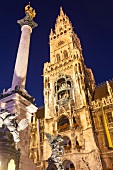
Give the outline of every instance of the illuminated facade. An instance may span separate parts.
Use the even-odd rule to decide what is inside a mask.
[[[67,16],[60,7],[60,14],[57,19],[55,26],[55,31],[51,30],[50,35],[50,62],[45,63],[43,72],[44,80],[44,108],[40,108],[33,117],[31,134],[30,137],[30,158],[32,158],[37,165],[38,168],[42,169],[46,169],[47,165],[46,161],[51,154],[51,150],[44,134],[44,132],[48,132],[55,135],[60,134],[64,139],[65,154],[62,159],[65,169],[86,170],[88,169],[93,170],[102,170],[102,164],[104,168],[112,168],[113,160],[113,151],[112,147],[113,137],[113,113],[112,109],[113,105],[113,95],[112,91],[113,87],[113,83],[105,82],[107,83],[96,88],[94,77],[91,69],[87,68],[84,62],[80,41],[76,34],[74,33],[72,25]],[[38,131],[37,122],[40,122],[40,128]]]

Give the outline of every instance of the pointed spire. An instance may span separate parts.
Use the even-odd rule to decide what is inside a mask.
[[[108,81],[106,81],[107,87],[108,92],[110,97],[112,97],[112,89]]]
[[[60,16],[63,16],[64,14],[62,7],[60,7]]]
[[[51,27],[50,35],[53,35],[53,31]]]

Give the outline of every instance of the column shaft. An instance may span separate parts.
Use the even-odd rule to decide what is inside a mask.
[[[25,88],[26,79],[27,69],[28,63],[29,51],[30,41],[30,37],[32,30],[32,28],[31,27],[27,25],[23,25],[21,29],[22,30],[19,46],[17,56],[15,67],[14,71],[12,84],[12,88],[15,88],[16,85],[18,85],[22,88]]]

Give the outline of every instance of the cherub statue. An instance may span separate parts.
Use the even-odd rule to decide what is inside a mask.
[[[18,115],[14,113],[15,114],[11,114],[8,110],[2,109],[0,113],[0,127],[1,129],[3,124],[4,125],[9,129],[13,136],[15,142],[19,142],[20,141],[19,136],[19,131],[23,130],[28,126],[28,122],[27,119],[23,118],[25,119],[22,119],[18,124],[17,117]]]
[[[61,146],[61,142],[63,142],[63,138],[59,135],[55,138],[50,134],[49,133],[45,133],[45,134],[47,138],[52,151],[51,157],[48,159],[48,162],[49,164],[47,169],[49,169],[49,167],[52,163],[53,164],[56,166],[57,170],[64,170],[60,156],[60,155],[63,156],[64,154],[64,148],[65,147]]]

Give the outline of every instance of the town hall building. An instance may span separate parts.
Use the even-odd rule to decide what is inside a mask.
[[[113,82],[106,81],[106,83],[96,87],[94,76],[91,69],[86,66],[84,62],[84,58],[82,53],[82,49],[80,41],[78,37],[74,32],[72,24],[67,16],[60,7],[60,14],[59,14],[55,24],[55,29],[54,31],[51,29],[49,37],[50,51],[50,62],[46,62],[44,65],[43,74],[43,79],[44,87],[43,91],[44,99],[44,107],[38,109],[38,110],[34,115],[32,119],[31,129],[30,136],[30,141],[29,156],[34,162],[38,168],[43,169],[47,169],[47,160],[51,154],[51,150],[44,132],[47,132],[54,136],[59,134],[64,138],[63,146],[64,144],[65,153],[62,159],[65,170],[100,170],[109,168],[113,168]]]

